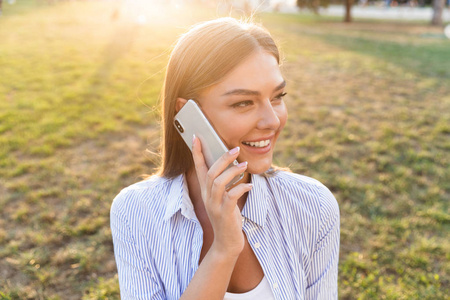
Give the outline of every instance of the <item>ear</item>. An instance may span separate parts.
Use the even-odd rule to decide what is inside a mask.
[[[176,101],[176,112],[178,113],[181,109],[187,102],[187,100],[183,98],[177,98]]]

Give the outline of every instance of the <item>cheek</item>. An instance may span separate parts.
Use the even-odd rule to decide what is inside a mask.
[[[215,125],[217,131],[219,135],[225,142],[229,148],[237,146],[236,143],[241,137],[243,135],[243,131],[245,131],[245,124],[247,123],[244,118],[223,118],[220,122],[216,122]]]

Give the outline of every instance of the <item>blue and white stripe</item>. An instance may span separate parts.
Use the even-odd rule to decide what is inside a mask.
[[[327,188],[318,181],[308,177],[281,171],[272,177],[252,176],[253,187],[242,212],[244,218],[243,229],[252,248],[256,255],[271,286],[275,299],[337,299],[337,272],[339,248],[339,210],[336,200]],[[173,179],[154,177],[126,188],[114,199],[111,210],[111,226],[122,299],[179,299],[197,270],[202,243],[203,232],[188,195],[185,178],[181,175]]]

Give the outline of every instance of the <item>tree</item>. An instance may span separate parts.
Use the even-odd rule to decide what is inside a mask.
[[[330,2],[334,3],[338,3],[340,4],[344,2],[346,9],[344,20],[344,22],[351,22],[352,18],[351,17],[351,8],[354,2],[354,0],[331,0],[333,1],[327,0],[297,0],[296,3],[299,8],[304,9],[302,8],[307,8],[311,10],[316,14],[320,13],[319,12],[319,7],[327,7],[330,3]]]
[[[432,25],[437,26],[443,26],[442,15],[444,8],[445,4],[445,0],[434,0],[433,3],[433,14],[431,22]]]
[[[345,9],[346,7],[344,22],[352,22],[351,11],[351,10],[354,0],[345,0]]]
[[[296,2],[298,7],[302,9],[305,8],[307,8],[311,10],[316,14],[319,14],[319,7],[322,6],[328,6],[328,1],[314,0],[297,0]]]

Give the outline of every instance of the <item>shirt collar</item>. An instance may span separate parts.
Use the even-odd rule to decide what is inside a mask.
[[[266,179],[263,175],[252,174],[252,181],[253,187],[249,193],[247,198],[246,203],[242,211],[242,215],[254,222],[262,227],[264,226],[268,211],[269,201],[268,184]]]
[[[172,181],[167,199],[167,204],[165,213],[164,220],[168,220],[180,210],[181,210],[182,215],[189,219],[192,219],[196,218],[194,208],[191,200],[189,196],[189,192],[185,176],[182,174],[173,179]]]
[[[265,177],[260,175],[252,174],[252,181],[253,187],[248,196],[246,202],[242,211],[242,215],[254,222],[262,227],[264,226],[267,215],[269,203],[268,199],[269,197],[267,182]],[[168,197],[164,220],[168,220],[180,210],[181,210],[182,215],[189,219],[196,219],[194,208],[191,200],[189,196],[189,192],[185,176],[183,174],[176,177],[172,180]]]

